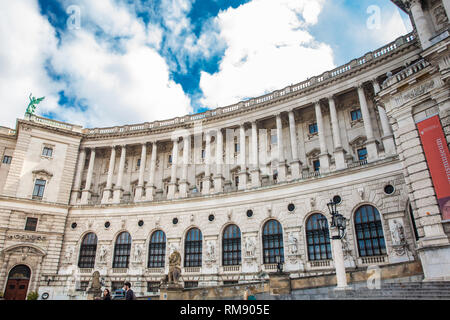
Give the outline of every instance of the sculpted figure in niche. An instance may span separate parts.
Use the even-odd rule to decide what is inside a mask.
[[[100,253],[99,258],[100,262],[105,262],[106,260],[107,254],[108,256],[108,250],[106,246],[104,245],[102,245],[100,249]]]
[[[247,237],[245,243],[245,248],[246,256],[249,257],[254,257],[255,253],[255,244],[252,238],[251,237]]]
[[[392,225],[391,226],[391,232],[393,245],[400,245],[405,244],[405,239],[406,239],[404,231],[403,225],[396,220],[394,220]]]
[[[298,241],[293,232],[290,232],[288,238],[289,246],[289,250],[290,254],[297,254],[298,250],[297,243]]]
[[[65,254],[65,257],[66,263],[70,263],[74,252],[74,247],[70,246],[71,247],[67,247]]]
[[[215,258],[215,249],[214,242],[212,241],[208,241],[207,244],[207,256],[209,260],[214,260]]]
[[[142,262],[142,252],[143,250],[142,245],[138,244],[136,244],[134,250],[134,261],[137,262]]]
[[[181,256],[179,252],[175,251],[170,255],[169,260],[169,269],[168,280],[169,284],[174,284],[178,283],[181,272],[180,266],[181,264]]]

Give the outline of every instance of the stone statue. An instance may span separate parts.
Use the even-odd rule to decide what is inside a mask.
[[[37,103],[38,104],[46,98],[44,97],[42,97],[37,99],[31,95],[33,94],[31,92],[29,96],[30,101],[26,110],[26,114],[34,114],[36,107]]]
[[[177,284],[179,280],[181,273],[180,264],[181,266],[181,256],[179,252],[175,251],[170,255],[169,260],[169,266],[168,283],[171,284]]]
[[[106,262],[106,258],[108,254],[108,251],[107,246],[103,245],[102,245],[100,249],[99,261],[102,262]]]
[[[100,273],[97,271],[96,270],[93,274],[93,278],[91,288],[94,289],[99,289],[101,288],[100,279]]]
[[[65,252],[65,259],[66,263],[70,263],[74,252],[74,248],[73,246],[69,246],[69,248],[68,246]]]
[[[208,241],[207,244],[207,258],[210,260],[215,260],[215,249],[214,242],[212,241]]]
[[[396,220],[394,220],[391,225],[390,232],[391,232],[393,245],[404,245],[405,243],[406,238],[405,235],[403,225]]]
[[[298,253],[298,249],[297,244],[298,241],[293,232],[290,232],[288,236],[289,250],[290,254],[292,254],[294,255]]]
[[[245,243],[245,248],[246,256],[249,257],[254,257],[255,255],[255,244],[252,238],[251,237],[247,237]]]
[[[134,248],[134,261],[140,263],[138,262],[142,262],[142,254],[143,248],[141,244],[136,244]]]

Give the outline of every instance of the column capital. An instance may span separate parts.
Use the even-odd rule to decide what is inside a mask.
[[[329,102],[331,101],[336,102],[336,94],[330,94],[332,95],[328,95],[326,98],[328,101]]]
[[[359,90],[364,90],[364,82],[359,82],[361,83],[357,83],[356,88]]]
[[[171,137],[171,141],[173,142],[177,142],[178,144],[179,140],[179,137],[178,136],[176,137]]]

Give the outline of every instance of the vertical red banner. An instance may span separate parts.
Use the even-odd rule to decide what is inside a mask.
[[[446,139],[443,132],[439,117],[437,115],[420,122],[417,125],[428,165],[434,186],[435,191],[442,215],[443,220],[450,220],[450,155]]]

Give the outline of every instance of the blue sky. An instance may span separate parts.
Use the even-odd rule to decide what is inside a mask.
[[[30,92],[37,96],[47,96],[36,112],[44,116],[89,127],[109,126],[165,119],[227,105],[285,87],[343,64],[383,45],[410,31],[409,18],[388,0],[153,0],[17,0],[1,2],[0,7],[0,20],[2,51],[0,55],[0,93],[3,98],[4,115],[0,125],[14,127],[16,118],[22,118]]]

